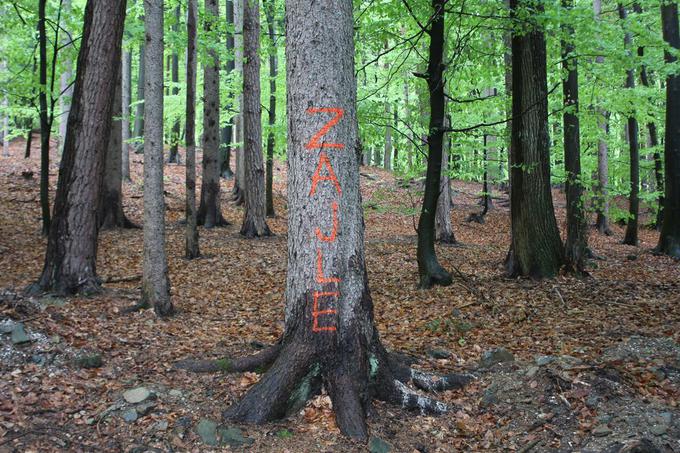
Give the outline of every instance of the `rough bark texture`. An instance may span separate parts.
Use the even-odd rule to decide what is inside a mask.
[[[276,79],[278,75],[278,64],[275,29],[275,4],[274,0],[269,0],[265,5],[265,13],[267,21],[268,33],[270,41],[269,56],[269,84],[270,90],[268,120],[269,130],[267,140],[266,181],[266,213],[268,217],[275,217],[275,212],[273,198],[273,180],[274,160],[275,140],[274,127],[276,123]]]
[[[204,97],[203,120],[203,151],[201,192],[199,209],[197,215],[198,224],[210,228],[228,224],[221,214],[220,197],[220,176],[219,153],[220,132],[219,125],[220,102],[219,83],[219,58],[217,52],[213,49],[208,52],[209,60],[204,66]],[[206,16],[204,29],[209,32],[216,26],[219,16],[219,8],[217,0],[205,0]]]
[[[567,206],[567,236],[565,244],[565,257],[568,268],[573,272],[579,274],[584,273],[587,242],[586,230],[587,226],[584,207],[582,199],[583,189],[581,178],[580,145],[579,94],[577,64],[574,42],[570,39],[574,34],[573,26],[567,25],[563,27],[565,36],[570,37],[561,42],[563,66],[567,76],[563,81],[563,102],[565,109],[563,116],[563,123],[565,166],[566,181],[565,186]],[[562,0],[562,4],[565,9],[573,9],[573,0]]]
[[[159,316],[167,316],[173,314],[173,307],[170,297],[170,286],[165,248],[165,203],[163,189],[163,166],[164,162],[163,143],[163,55],[164,51],[163,26],[163,0],[144,0],[145,22],[145,40],[146,50],[144,63],[145,69],[145,98],[144,119],[146,130],[144,145],[144,225],[143,229],[144,243],[141,306],[152,307]]]
[[[122,57],[121,90],[122,115],[121,132],[121,148],[122,156],[121,160],[122,170],[122,180],[126,182],[131,182],[129,152],[130,128],[130,114],[131,92],[131,70],[132,56],[130,51],[123,51]]]
[[[133,132],[133,136],[138,142],[136,146],[138,150],[142,150],[143,146],[144,132],[144,109],[145,91],[144,93],[145,85],[145,70],[144,66],[145,56],[145,43],[140,44],[139,57],[137,87],[136,112]],[[143,17],[141,21],[145,21]]]
[[[233,118],[222,128],[221,135],[222,146],[221,147],[221,159],[220,164],[221,172],[221,176],[226,179],[232,179],[234,174],[230,167],[231,153],[233,137]],[[234,51],[234,33],[227,33],[226,39],[227,59],[225,67],[226,71],[226,76],[228,79],[235,69],[235,63],[232,55]],[[234,26],[234,4],[232,0],[226,0],[226,16],[227,24]],[[229,95],[229,102],[233,105],[233,96]]]
[[[103,187],[101,191],[99,213],[99,226],[104,229],[121,228],[131,228],[136,226],[128,220],[123,211],[122,194],[122,128],[121,115],[122,109],[121,94],[122,90],[121,77],[121,65],[117,64],[117,80],[110,123],[111,127],[106,152],[104,167]]]
[[[178,145],[180,138],[180,120],[178,117],[173,124],[170,137],[170,151],[168,161],[171,163],[180,163],[180,158],[178,154]],[[171,78],[173,85],[171,92],[173,96],[177,96],[179,93],[179,66],[178,55],[175,49],[171,56]],[[179,32],[180,8],[179,4],[175,9],[175,23],[172,28],[175,33]]]
[[[512,140],[510,158],[511,218],[512,242],[506,263],[507,273],[512,276],[530,276],[534,278],[552,277],[557,274],[564,261],[564,252],[555,218],[550,183],[550,141],[548,125],[548,112],[546,66],[546,46],[544,34],[537,24],[529,23],[523,30],[513,31],[512,40],[512,85],[513,89],[512,110]],[[522,16],[525,7],[542,9],[541,3],[531,0],[510,0],[512,17]]]
[[[442,243],[453,244],[457,243],[453,230],[451,215],[452,200],[450,188],[451,181],[448,170],[449,157],[447,147],[443,145],[441,163],[442,170],[440,180],[440,193],[437,203],[435,223],[436,235],[437,240]]]
[[[116,67],[120,57],[121,40],[125,14],[126,0],[111,0],[106,2],[91,1],[87,3],[73,98],[60,169],[54,210],[55,214],[49,235],[44,269],[38,282],[28,289],[33,293],[48,291],[63,294],[97,292],[100,283],[96,275],[97,223],[96,213],[99,197],[105,150],[108,142],[115,84]]]
[[[40,90],[39,97],[40,113],[41,151],[40,186],[40,200],[42,215],[42,231],[43,235],[48,235],[51,223],[49,201],[49,158],[50,136],[52,123],[48,109],[47,88],[47,60],[46,11],[46,0],[39,0],[38,11],[39,55],[39,84],[45,88]]]
[[[638,245],[639,189],[640,180],[639,163],[639,125],[633,111],[627,119],[627,132],[629,148],[630,172],[629,219],[628,217],[623,243],[629,245]],[[633,68],[626,70],[626,80],[625,87],[629,89],[635,89],[635,72]],[[630,32],[625,32],[624,39],[624,43],[629,52],[632,45],[632,36]],[[620,18],[625,21],[627,17],[627,12],[625,7],[620,3],[618,7]]]
[[[381,345],[374,325],[372,301],[369,293],[364,253],[364,229],[359,186],[358,135],[354,65],[352,2],[348,0],[286,0],[288,106],[288,174],[289,178],[288,247],[288,264],[284,334],[279,344],[255,356],[253,360],[226,362],[223,369],[249,369],[264,365],[270,368],[241,400],[224,413],[225,419],[261,423],[282,417],[302,403],[323,383],[331,397],[338,426],[343,434],[362,440],[367,440],[366,412],[372,395],[426,413],[442,413],[449,408],[409,389],[403,382],[413,381],[419,387],[438,391],[458,385],[464,380],[446,377],[436,381],[393,361]],[[323,45],[319,45],[319,26],[323,22]]]
[[[59,108],[60,112],[59,127],[59,138],[60,150],[63,151],[63,146],[66,134],[66,130],[71,100],[73,93],[72,76],[72,61],[66,58],[62,63],[63,67],[63,71],[60,78],[60,87]],[[71,16],[71,0],[63,0],[62,5],[62,14],[66,17]],[[67,33],[63,33],[63,45],[67,46],[60,51],[62,52],[66,51],[71,39]]]
[[[664,150],[665,180],[664,218],[657,250],[661,253],[680,259],[680,121],[680,77],[676,75],[669,75],[666,80],[666,124]],[[677,3],[668,3],[661,6],[664,40],[675,49],[680,49],[680,34],[678,23]],[[665,59],[667,63],[675,62],[676,58],[668,52],[665,52]]]
[[[265,184],[262,148],[261,103],[259,46],[260,25],[259,16],[259,0],[244,0],[244,46],[243,87],[244,139],[245,189],[245,202],[244,217],[240,233],[248,238],[270,236],[271,232],[266,221],[265,196]]]
[[[233,150],[235,154],[236,167],[233,190],[233,199],[236,204],[240,205],[244,203],[245,172],[243,134],[243,97],[240,93],[237,97],[236,107],[237,113],[234,119],[234,142],[238,143]],[[239,77],[243,77],[243,24],[244,0],[235,0],[234,4],[235,44],[235,70]]]
[[[185,214],[186,218],[185,243],[185,254],[188,259],[200,257],[197,222],[196,201],[196,165],[195,150],[196,146],[195,137],[195,117],[197,66],[196,42],[197,38],[197,7],[196,0],[188,0],[187,27],[186,110],[185,140],[186,144],[186,176],[185,180],[186,198]]]
[[[452,277],[438,262],[434,246],[435,238],[435,219],[438,199],[440,194],[442,157],[445,128],[445,100],[443,71],[444,67],[443,54],[445,39],[444,30],[445,0],[432,0],[433,7],[430,33],[429,58],[426,79],[428,86],[430,109],[427,167],[423,204],[418,226],[417,259],[421,288],[429,288],[435,285],[448,285],[452,283]]]

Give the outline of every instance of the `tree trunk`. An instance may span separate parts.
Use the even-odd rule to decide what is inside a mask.
[[[357,152],[359,142],[356,112],[356,82],[354,76],[354,58],[352,1],[287,0],[286,7],[287,24],[288,142],[289,202],[288,269],[284,334],[278,345],[249,360],[251,365],[264,364],[270,368],[241,400],[224,413],[225,418],[239,421],[261,423],[285,416],[288,412],[298,410],[323,382],[330,396],[339,429],[344,434],[363,441],[367,439],[366,413],[372,396],[427,413],[442,413],[448,409],[445,405],[419,395],[404,384],[418,373],[391,360],[380,342],[373,320],[373,311],[364,258],[364,235]],[[325,30],[323,45],[319,45],[317,24],[323,21]],[[239,369],[239,361],[234,361],[227,369]],[[451,378],[443,378],[436,384],[450,382]]]
[[[513,31],[512,40],[512,138],[510,159],[511,213],[511,229],[512,241],[506,264],[508,274],[512,276],[530,276],[534,278],[552,277],[557,274],[564,261],[564,252],[554,213],[550,182],[550,140],[549,136],[546,61],[546,46],[544,32],[537,23],[531,22],[522,31]],[[543,9],[539,2],[532,0],[511,0],[511,17],[524,17],[525,8]]]
[[[63,146],[66,134],[66,130],[71,100],[73,94],[72,77],[72,63],[70,59],[63,60],[63,71],[60,78],[60,91],[61,95],[59,99],[60,118],[59,125],[59,135],[60,151],[63,151]],[[62,14],[66,17],[71,16],[71,0],[63,0],[62,5]],[[62,48],[60,52],[65,52],[70,45],[71,37],[66,33],[64,33],[63,43],[66,47]]]
[[[567,76],[563,81],[563,103],[565,110],[563,116],[564,152],[565,158],[567,217],[567,236],[565,246],[565,262],[572,272],[582,274],[585,270],[585,262],[587,243],[586,230],[587,226],[582,197],[583,193],[583,187],[581,181],[579,105],[579,93],[577,64],[575,45],[573,41],[574,29],[568,24],[563,26],[564,35],[569,37],[561,42],[563,66]],[[562,7],[569,12],[573,9],[573,0],[562,0]],[[571,21],[571,17],[567,17],[567,21]]]
[[[186,123],[185,127],[186,135],[186,178],[185,182],[186,194],[186,206],[185,213],[186,219],[185,242],[185,254],[188,259],[193,259],[200,256],[197,222],[196,203],[196,165],[195,150],[196,146],[195,139],[195,117],[197,65],[196,53],[197,35],[197,7],[196,0],[188,0],[187,31],[186,114]]]
[[[266,221],[265,196],[265,179],[262,149],[262,144],[260,70],[260,60],[258,55],[260,30],[259,9],[259,0],[244,0],[244,21],[243,34],[244,38],[243,93],[244,139],[245,191],[245,205],[243,222],[240,233],[248,238],[270,236],[271,232]]]
[[[131,182],[129,152],[130,128],[130,114],[131,92],[131,70],[132,56],[130,51],[123,51],[122,64],[122,80],[121,84],[122,108],[121,140],[122,156],[122,179],[126,182]]]
[[[204,98],[203,121],[203,145],[202,178],[200,202],[197,218],[198,224],[210,228],[228,224],[221,214],[220,197],[220,176],[219,153],[220,132],[219,125],[220,102],[219,83],[219,60],[218,53],[212,48],[208,53],[210,59],[204,66]],[[217,0],[205,0],[206,15],[204,28],[208,34],[215,27],[219,18],[219,8]]]
[[[512,118],[513,87],[513,70],[512,47],[512,31],[507,31],[503,33],[504,49],[504,84],[506,99],[505,111],[508,118]],[[508,165],[512,157],[512,119],[506,122],[506,138],[505,142],[507,153]],[[505,6],[510,14],[510,0],[504,0]],[[499,163],[499,172],[503,175],[502,160]],[[510,168],[508,167],[508,186],[510,183]]]
[[[231,154],[233,135],[233,116],[226,125],[222,128],[221,135],[222,144],[221,149],[222,153],[220,163],[222,178],[229,179],[233,178],[234,174],[230,166]],[[226,40],[227,55],[226,68],[226,77],[229,78],[234,71],[235,67],[234,59],[232,55],[234,51],[234,33],[227,33]],[[227,24],[234,26],[234,4],[232,0],[226,0],[226,16]],[[233,104],[233,98],[230,94],[229,99],[230,103]],[[233,105],[228,106],[233,109]]]
[[[595,199],[597,216],[596,219],[596,226],[600,234],[611,235],[612,233],[609,227],[609,207],[608,186],[609,182],[608,173],[608,143],[603,137],[607,136],[609,131],[608,122],[610,116],[609,112],[602,109],[598,109],[598,126],[601,130],[602,137],[598,139],[598,163],[597,178],[598,180]],[[599,24],[602,7],[601,0],[593,0],[593,8],[595,19]],[[604,56],[597,56],[595,60],[597,64],[604,64]]]
[[[39,93],[40,115],[41,147],[40,193],[40,201],[42,213],[42,234],[46,235],[49,233],[51,221],[50,217],[49,196],[49,153],[51,126],[50,116],[48,110],[47,87],[47,48],[46,25],[46,6],[47,0],[39,0],[38,12],[39,20],[38,24],[39,36],[39,83],[42,88]]]
[[[452,277],[438,262],[434,246],[435,236],[435,219],[438,199],[440,194],[442,156],[443,141],[445,130],[445,102],[443,70],[443,51],[445,40],[444,32],[445,0],[432,0],[433,16],[431,21],[429,55],[427,73],[425,77],[428,85],[430,102],[430,119],[429,124],[427,168],[423,204],[418,226],[417,258],[421,288],[429,288],[437,284],[446,286],[452,283]]]
[[[410,140],[407,141],[406,149],[408,170],[410,171],[413,167],[413,162],[414,144],[413,146],[414,136],[413,132],[410,128],[408,133]],[[406,123],[410,122],[411,114],[410,114],[409,91],[409,86],[407,80],[404,83],[404,105],[406,110],[405,119]]]
[[[680,124],[677,120],[680,116],[680,77],[670,72],[666,80],[666,125],[664,147],[665,181],[664,217],[657,250],[659,252],[680,259]],[[674,49],[680,49],[680,33],[678,25],[677,3],[666,3],[661,6],[662,23],[664,40]],[[675,63],[676,57],[666,50],[665,60],[668,64]]]
[[[47,291],[63,294],[97,292],[101,283],[96,275],[97,230],[96,210],[100,191],[104,157],[110,131],[110,122],[115,86],[116,68],[120,58],[121,41],[125,14],[125,0],[111,0],[106,2],[88,1],[85,11],[85,17],[77,68],[76,81],[60,170],[54,209],[55,215],[49,234],[44,270],[38,282],[29,288],[29,292],[36,293]]]
[[[9,95],[5,94],[2,99],[1,108],[3,112],[2,115],[2,141],[3,151],[2,153],[4,157],[9,157],[9,114],[8,110],[9,106],[9,101],[8,96]],[[4,75],[5,71],[7,71],[7,62],[4,60],[0,62],[0,73]]]
[[[164,156],[163,147],[163,57],[164,51],[163,0],[144,0],[146,53],[144,61],[145,71],[145,97],[144,119],[146,131],[144,143],[144,223],[143,232],[144,242],[142,288],[140,305],[144,307],[153,307],[158,316],[170,316],[174,310],[170,297],[170,285],[165,247],[165,209],[163,173]]]
[[[267,143],[266,182],[266,213],[268,217],[275,217],[275,212],[273,198],[273,181],[274,161],[275,139],[274,128],[276,124],[276,79],[278,75],[278,63],[275,30],[275,4],[274,0],[269,0],[265,5],[268,30],[270,41],[270,48],[269,52],[270,86],[269,108],[268,121],[269,127]]]
[[[144,66],[145,56],[145,44],[144,40],[140,45],[137,87],[137,99],[135,119],[133,132],[133,136],[137,141],[136,145],[138,152],[143,150],[144,131],[145,127],[144,122],[145,79],[145,70]],[[144,18],[141,19],[144,23]]]
[[[180,137],[180,119],[179,117],[174,121],[171,133],[170,144],[169,163],[174,163],[179,164],[181,159],[178,155],[178,144]],[[179,93],[179,64],[177,51],[173,50],[171,57],[171,78],[173,85],[171,90],[171,94],[176,97]],[[174,12],[175,14],[175,23],[172,27],[173,32],[177,33],[179,30],[179,24],[181,11],[179,5],[177,5]]]
[[[449,244],[453,244],[457,243],[453,230],[451,218],[451,210],[452,204],[450,186],[451,183],[448,171],[449,156],[446,147],[442,148],[441,167],[442,169],[440,181],[439,196],[436,209],[435,225],[436,237],[439,242]]]
[[[483,158],[484,162],[483,179],[483,196],[482,203],[483,209],[481,215],[482,217],[486,215],[488,211],[492,209],[492,199],[490,179],[489,170],[489,148],[490,136],[484,134],[483,139]]]
[[[233,199],[237,206],[244,204],[245,176],[244,145],[243,122],[243,93],[237,95],[237,111],[234,129],[235,140],[239,145],[233,150],[236,154],[236,168],[233,191]],[[234,6],[235,42],[235,70],[240,77],[243,77],[243,26],[244,0],[235,0]]]
[[[629,213],[623,243],[629,245],[638,245],[638,239],[639,194],[639,132],[638,123],[634,112],[629,115],[627,122],[630,163],[630,180]],[[634,69],[627,69],[625,88],[630,89],[635,89],[635,73]],[[632,36],[630,32],[625,32],[624,39],[625,46],[629,54],[632,44]],[[625,21],[627,17],[627,11],[623,5],[619,3],[618,8],[620,18]]]
[[[122,126],[121,122],[122,110],[122,95],[121,66],[120,61],[116,70],[117,80],[114,98],[114,104],[110,121],[111,126],[108,144],[106,151],[104,167],[103,186],[101,192],[99,208],[99,226],[104,229],[123,228],[132,228],[137,226],[128,220],[123,211],[122,194],[122,166],[121,162],[122,138]]]
[[[28,122],[28,129],[26,135],[26,142],[24,158],[26,159],[30,158],[32,144],[33,134],[33,119],[29,117]]]
[[[391,115],[391,106],[389,100],[385,102],[385,115],[386,119],[385,134],[384,157],[383,163],[384,165],[384,169],[391,172],[392,166],[392,136]]]

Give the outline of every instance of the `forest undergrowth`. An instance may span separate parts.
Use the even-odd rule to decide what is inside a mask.
[[[421,196],[418,183],[401,184],[392,174],[372,167],[361,167],[365,213],[368,273],[377,324],[386,347],[413,357],[419,367],[441,373],[469,371],[479,378],[463,389],[437,395],[454,409],[441,417],[421,416],[375,402],[370,419],[372,451],[438,452],[463,451],[620,451],[635,442],[660,451],[680,451],[680,268],[677,261],[652,254],[659,233],[642,227],[639,247],[621,245],[624,227],[612,224],[613,236],[604,236],[589,228],[589,245],[595,257],[588,267],[589,279],[564,275],[545,281],[505,278],[503,266],[510,238],[508,194],[494,190],[494,207],[483,224],[465,221],[470,213],[479,211],[480,184],[454,181],[454,230],[460,245],[437,247],[441,264],[455,275],[453,286],[418,290],[414,204]],[[105,293],[90,297],[27,299],[20,293],[39,276],[44,260],[45,240],[40,234],[38,143],[31,159],[22,159],[23,140],[12,144],[12,157],[0,160],[0,325],[21,321],[31,341],[14,345],[7,330],[0,335],[0,451],[204,451],[229,447],[211,446],[197,427],[209,420],[221,425],[220,413],[258,379],[258,374],[191,373],[172,366],[181,359],[239,357],[275,342],[282,333],[286,268],[286,226],[285,163],[276,161],[274,187],[277,218],[267,221],[275,236],[255,241],[239,236],[242,209],[230,202],[232,181],[222,182],[222,210],[231,226],[199,231],[202,258],[188,262],[184,256],[184,166],[166,165],[167,247],[175,317],[160,321],[151,310],[124,315],[124,310],[139,301],[143,236],[140,229],[105,231],[100,234],[97,272],[104,282]],[[229,448],[257,451],[361,451],[367,448],[339,435],[328,398],[324,393],[278,424],[238,427],[246,440]],[[134,223],[142,223],[142,155],[131,154],[133,183],[124,185],[125,212]],[[141,387],[151,391],[146,402],[133,406],[122,397],[125,391]],[[562,232],[565,226],[565,196],[555,188],[556,215]],[[58,169],[54,164],[49,178],[54,191]],[[136,420],[124,420],[131,407],[136,411]],[[101,358],[92,367],[83,357]],[[228,437],[218,428],[217,443]]]

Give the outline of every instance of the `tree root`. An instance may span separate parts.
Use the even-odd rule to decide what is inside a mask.
[[[261,372],[267,369],[278,356],[281,350],[281,345],[277,344],[255,354],[241,358],[231,359],[225,358],[214,360],[205,360],[187,359],[176,362],[173,366],[178,369],[183,369],[198,373],[207,373],[220,371],[230,373],[238,372],[257,371]]]

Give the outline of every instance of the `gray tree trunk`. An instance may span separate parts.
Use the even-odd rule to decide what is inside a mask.
[[[442,170],[440,180],[440,192],[437,204],[435,221],[436,237],[438,241],[444,243],[455,244],[456,242],[451,219],[451,209],[452,203],[450,187],[451,182],[449,174],[449,168],[448,164],[449,158],[447,147],[445,143],[442,150],[441,166]],[[448,141],[448,136],[445,140]]]
[[[233,137],[234,136],[233,125],[234,121],[233,118],[221,129],[221,139],[222,143],[220,169],[221,167],[221,177],[227,179],[232,179],[234,174],[231,168],[231,161]],[[235,64],[233,56],[234,48],[234,33],[227,33],[226,39],[227,59],[225,67],[226,71],[226,77],[230,78],[235,68]],[[234,4],[233,0],[226,0],[226,16],[227,24],[234,27]],[[228,108],[233,108],[233,96],[229,95],[228,102]]]
[[[244,139],[243,96],[241,92],[237,97],[236,107],[237,113],[234,119],[235,138],[234,140],[237,144],[234,149],[236,165],[236,169],[234,181],[234,200],[237,205],[244,204],[245,176],[244,145]],[[234,49],[235,57],[235,70],[239,77],[243,77],[244,61],[243,53],[244,47],[243,31],[244,21],[244,0],[234,0],[234,9],[235,39]]]
[[[228,224],[221,214],[220,195],[220,168],[219,155],[220,137],[219,118],[220,114],[219,71],[219,56],[214,48],[208,52],[210,59],[204,66],[204,98],[203,121],[203,151],[201,192],[199,209],[197,215],[198,224],[209,228]],[[219,8],[217,0],[205,0],[206,15],[204,28],[208,33],[216,26],[219,19]]]
[[[612,233],[609,227],[609,223],[608,168],[608,142],[603,138],[598,138],[598,159],[597,176],[598,182],[597,186],[596,207],[597,214],[596,221],[597,230],[602,234],[611,235]],[[598,109],[598,126],[601,130],[602,137],[608,136],[608,123],[609,113],[602,109]],[[599,22],[602,9],[602,0],[593,0],[593,9],[595,20]],[[604,56],[597,56],[595,61],[599,64],[604,63]]]
[[[266,211],[267,217],[275,217],[274,201],[273,194],[273,181],[274,165],[275,137],[274,128],[276,124],[276,94],[278,70],[278,62],[275,29],[275,0],[269,0],[264,3],[267,22],[270,49],[269,52],[269,103],[268,122],[269,128],[267,140],[266,165]]]
[[[383,163],[384,165],[384,169],[390,171],[392,168],[392,155],[393,151],[392,142],[392,132],[391,121],[392,117],[391,110],[391,106],[389,101],[386,101],[385,106],[385,115],[386,119],[385,134],[384,157]]]
[[[170,285],[165,247],[165,209],[163,171],[164,158],[163,147],[163,57],[164,51],[163,0],[144,0],[146,53],[144,61],[145,71],[145,98],[144,119],[146,132],[144,143],[144,224],[143,229],[144,243],[141,306],[153,307],[158,316],[170,316],[173,312],[173,305],[170,298]]]
[[[145,70],[144,66],[145,56],[145,45],[143,41],[140,45],[138,70],[136,110],[133,134],[134,137],[137,141],[136,145],[138,152],[143,151],[144,129],[144,111],[145,89]],[[141,19],[144,23],[144,18]]]
[[[178,164],[182,162],[178,152],[178,145],[180,138],[180,134],[181,130],[180,125],[180,119],[178,116],[173,124],[170,136],[170,145],[169,162]],[[178,85],[179,81],[179,57],[177,52],[174,48],[170,58],[171,74],[171,79],[173,83],[171,90],[172,96],[177,96],[179,93],[179,89]],[[179,30],[179,24],[181,11],[180,5],[177,5],[174,12],[175,16],[175,23],[172,28],[176,34]]]
[[[105,2],[88,2],[85,11],[85,19],[78,60],[76,80],[59,175],[54,210],[55,215],[49,233],[44,269],[38,282],[29,288],[29,293],[38,293],[47,291],[64,294],[97,292],[101,286],[96,274],[97,235],[97,219],[96,214],[101,184],[105,152],[110,132],[110,122],[115,86],[116,68],[119,62],[126,0],[110,0]]]
[[[271,232],[266,221],[265,198],[265,178],[263,160],[261,114],[260,60],[258,56],[260,32],[259,7],[259,0],[244,0],[244,36],[243,99],[244,137],[245,183],[245,206],[243,223],[241,229],[241,234],[248,238],[270,236]]]
[[[187,49],[186,98],[186,175],[185,185],[186,193],[186,207],[185,254],[188,259],[200,257],[196,205],[196,193],[195,122],[196,89],[197,67],[196,55],[197,31],[197,7],[196,0],[188,0],[187,27]]]
[[[9,99],[7,93],[2,99],[1,107],[3,111],[2,120],[2,136],[3,156],[9,157],[9,115],[8,111],[9,105]],[[0,63],[0,73],[4,73],[7,69],[7,62],[3,60]]]
[[[122,128],[121,113],[122,109],[121,94],[122,89],[121,76],[122,66],[119,62],[116,72],[117,80],[114,98],[114,104],[110,121],[111,129],[105,158],[103,184],[100,198],[99,215],[99,226],[104,229],[136,227],[126,217],[123,210],[122,195],[122,167],[121,163],[122,153]]]
[[[123,51],[122,62],[122,76],[121,89],[122,117],[121,142],[121,147],[122,157],[121,161],[122,169],[122,179],[126,182],[131,182],[129,152],[130,128],[130,114],[131,92],[131,52],[127,51]]]
[[[60,78],[60,91],[61,95],[59,99],[60,120],[59,123],[59,151],[63,152],[63,146],[66,134],[66,130],[70,108],[71,99],[73,94],[73,87],[71,84],[73,75],[72,72],[72,61],[66,58],[63,63],[63,71]],[[71,14],[71,0],[63,0],[62,5],[62,13],[63,17],[69,17]],[[71,39],[68,33],[63,33],[63,45],[67,45]],[[60,52],[65,52],[68,47],[64,47]]]

